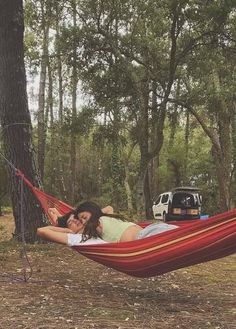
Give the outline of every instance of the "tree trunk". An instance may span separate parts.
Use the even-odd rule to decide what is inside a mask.
[[[177,31],[178,29],[178,19],[179,13],[178,3],[173,2],[172,12],[173,18],[170,28],[170,33],[171,41],[168,76],[166,82],[166,86],[164,90],[164,96],[159,108],[156,106],[157,113],[155,115],[155,104],[153,105],[152,112],[154,115],[153,119],[155,127],[155,140],[151,143],[149,139],[149,124],[148,120],[149,102],[149,85],[150,81],[148,72],[146,72],[143,81],[142,80],[139,86],[140,104],[141,118],[140,127],[140,136],[139,141],[141,157],[140,164],[140,180],[138,184],[138,202],[140,206],[145,201],[145,209],[149,209],[151,204],[150,195],[150,188],[148,194],[147,189],[149,185],[146,181],[146,200],[145,200],[144,189],[142,193],[140,189],[143,182],[143,190],[145,185],[145,179],[148,179],[148,165],[150,160],[156,156],[159,156],[160,151],[163,143],[164,137],[163,133],[166,114],[166,108],[171,91],[175,76],[175,72],[177,67],[176,60],[177,41],[178,35]],[[148,60],[147,58],[146,67],[149,66]],[[150,143],[153,149],[148,148]],[[156,89],[154,82],[152,87]],[[145,215],[149,218],[149,212]],[[155,103],[153,98],[153,103]]]
[[[186,113],[186,117],[185,134],[185,146],[184,163],[184,172],[183,179],[184,185],[188,185],[189,181],[188,174],[188,166],[189,148],[189,144],[190,126],[189,115],[189,111],[187,111]]]
[[[233,179],[232,196],[232,207],[235,207],[236,205],[236,109],[234,104],[232,104],[233,111],[232,122],[232,137],[233,155]]]
[[[215,158],[215,162],[218,180],[219,184],[220,198],[220,210],[223,211],[230,209],[230,189],[231,181],[232,147],[230,131],[231,125],[231,118],[230,109],[228,108],[229,104],[225,100],[221,92],[220,77],[217,71],[213,71],[213,86],[216,91],[216,95],[215,97],[217,106],[216,107],[217,112],[218,134],[217,138],[219,146],[217,149],[213,143],[213,154]]]
[[[76,135],[74,132],[73,126],[77,115],[77,110],[76,106],[77,100],[77,86],[78,82],[77,71],[77,52],[76,54],[77,45],[75,40],[75,36],[72,37],[74,37],[73,46],[73,54],[72,75],[72,120],[71,124],[72,128],[71,135],[71,140],[70,161],[70,201],[74,204],[76,197],[75,192],[76,194]],[[72,1],[73,13],[73,27],[76,28],[76,3],[74,0]]]
[[[128,175],[128,169],[126,165],[125,167],[125,173],[124,184],[126,193],[127,201],[127,207],[129,212],[132,213],[134,212],[133,201],[132,195],[132,191],[129,183],[128,177],[129,173]]]
[[[147,167],[150,159],[149,156],[149,147],[148,142],[149,134],[148,111],[149,87],[148,78],[144,78],[138,85],[138,89],[140,97],[139,104],[140,102],[140,110],[139,108],[140,115],[138,125],[138,141],[140,152],[140,161],[139,174],[136,191],[136,202],[137,212],[141,215],[147,216],[145,212],[146,208],[145,203],[146,205],[145,195],[146,189],[144,192],[145,183],[145,179],[147,172]],[[146,187],[147,189],[147,184]]]
[[[114,120],[115,124],[114,122],[113,130],[114,128],[113,137],[114,139],[112,147],[111,162],[111,167],[112,189],[112,201],[114,205],[118,208],[124,204],[121,191],[122,191],[123,183],[123,168],[121,158],[120,147],[120,142],[119,137],[117,134],[116,128],[116,124],[119,124],[120,121],[118,113],[114,113],[114,118],[118,118]]]
[[[48,100],[47,105],[50,124],[50,147],[49,151],[50,157],[50,161],[49,165],[50,171],[50,185],[51,191],[55,193],[56,191],[56,178],[57,172],[56,167],[57,161],[56,144],[57,142],[55,125],[54,121],[53,104],[53,87],[52,70],[50,61],[48,56],[47,60],[48,78]]]
[[[220,199],[219,206],[219,211],[223,212],[230,209],[230,195],[231,173],[232,169],[231,168],[232,163],[231,154],[231,144],[230,127],[231,129],[230,121],[230,117],[229,110],[227,106],[226,102],[221,99],[218,104],[218,108],[215,114],[217,118],[218,128],[214,130],[207,126],[206,122],[205,117],[200,115],[198,112],[191,108],[190,109],[192,113],[201,125],[204,131],[210,139],[212,143],[212,153],[214,160],[219,188]]]
[[[28,105],[26,90],[26,78],[24,62],[23,43],[24,22],[23,19],[23,7],[22,0],[11,1],[9,0],[0,0],[0,70],[1,74],[0,85],[0,117],[3,130],[3,141],[5,154],[6,158],[25,174],[34,185],[38,186],[38,182],[34,165],[31,143],[31,122]],[[37,201],[29,189],[24,186],[24,193],[22,196],[19,179],[13,171],[9,169],[11,181],[11,196],[15,221],[15,235],[18,240],[22,240],[24,237],[26,242],[34,242],[36,239],[36,228],[43,225],[42,213]],[[21,229],[22,220],[24,220],[24,236],[22,234]]]
[[[59,104],[58,113],[60,125],[62,125],[63,121],[63,83],[62,72],[62,68],[61,51],[59,46],[60,40],[60,24],[59,20],[61,13],[60,4],[58,3],[56,3],[56,34],[55,47],[57,60],[57,64],[58,84],[58,92]]]
[[[144,187],[145,205],[145,209],[146,219],[153,219],[152,204],[152,199],[150,189],[150,173],[151,163],[148,164],[150,165],[148,165],[144,181]]]
[[[126,156],[123,155],[124,176],[124,185],[126,193],[127,203],[127,207],[130,214],[134,213],[134,200],[132,190],[129,181],[130,174],[129,165],[131,156],[135,146],[134,144]]]
[[[230,192],[229,194],[230,188],[230,177],[229,172],[227,169],[227,165],[222,157],[221,151],[220,151],[213,146],[212,148],[212,152],[213,156],[216,166],[216,171],[219,189],[220,200],[219,201],[219,210],[222,212],[226,211],[230,209]]]
[[[50,14],[50,9],[49,12],[44,7],[45,5],[43,1],[41,4],[42,10],[42,25],[43,37],[42,50],[41,63],[40,80],[39,85],[38,108],[38,165],[42,181],[44,177],[45,150],[46,144],[46,136],[47,124],[45,112],[45,90],[47,73],[48,51],[48,47]],[[47,2],[46,7],[47,9]]]
[[[64,172],[63,163],[61,155],[61,147],[63,144],[63,136],[60,131],[63,124],[64,117],[63,108],[64,105],[63,100],[64,91],[63,88],[63,80],[62,59],[61,50],[59,45],[61,36],[60,29],[60,19],[62,10],[61,5],[61,4],[57,2],[56,5],[56,38],[55,42],[57,62],[58,89],[58,106],[59,132],[57,137],[58,141],[57,146],[56,144],[57,151],[58,161],[56,161],[54,171],[56,171],[58,178],[60,195],[62,195],[64,199],[67,199],[67,193],[66,186],[64,180]]]

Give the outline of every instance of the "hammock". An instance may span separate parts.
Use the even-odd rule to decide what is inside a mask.
[[[135,277],[149,277],[159,275],[181,268],[213,260],[227,256],[236,252],[236,208],[227,212],[213,216],[204,220],[196,220],[172,222],[180,227],[170,231],[163,232],[157,235],[138,240],[127,242],[112,243],[91,245],[83,245],[71,247],[75,250],[86,257],[111,268]],[[18,170],[17,175],[22,177],[25,182],[31,189],[39,201],[42,207],[52,224],[55,225],[48,212],[48,208],[53,207],[57,208],[59,212],[63,214],[71,210],[72,207],[37,188]],[[143,227],[151,223],[143,222],[139,225]]]

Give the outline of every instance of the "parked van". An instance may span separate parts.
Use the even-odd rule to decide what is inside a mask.
[[[153,214],[155,219],[159,219],[165,221],[178,220],[199,219],[201,215],[201,207],[202,199],[198,188],[188,187],[178,187],[171,191],[160,194],[154,201],[153,208],[152,206]]]

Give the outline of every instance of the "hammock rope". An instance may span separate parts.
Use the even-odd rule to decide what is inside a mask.
[[[31,278],[32,274],[32,268],[28,257],[26,248],[25,231],[25,224],[23,211],[23,207],[24,183],[24,179],[22,175],[20,178],[20,206],[21,204],[20,211],[20,217],[21,231],[21,235],[23,246],[22,250],[21,251],[21,259],[23,263],[23,277],[25,282],[26,282]],[[29,274],[28,272],[27,270],[29,270]]]
[[[195,220],[171,222],[179,226],[177,229],[160,233],[156,235],[142,239],[128,242],[122,242],[91,245],[88,244],[71,247],[76,251],[88,258],[109,267],[132,276],[139,277],[148,277],[160,275],[181,268],[221,258],[232,254],[236,252],[236,209],[235,209],[210,217],[204,220]],[[52,225],[56,225],[47,210],[51,207],[55,207],[62,215],[74,208],[69,205],[46,193],[32,184],[21,171],[17,170],[16,173],[26,183],[40,203],[45,213],[48,217]],[[137,223],[143,227],[151,223],[149,222]]]
[[[22,248],[20,252],[20,256],[23,267],[23,281],[26,282],[31,278],[33,270],[28,257],[27,252],[25,236],[25,226],[23,210],[24,201],[23,203],[24,190],[24,186],[25,180],[27,180],[24,176],[24,174],[17,169],[13,164],[14,163],[10,162],[0,151],[0,156],[4,159],[11,169],[15,172],[16,176],[19,176],[20,182],[20,230],[20,234],[22,241]],[[16,277],[17,276],[12,276],[13,279],[17,281],[22,281],[22,278]]]

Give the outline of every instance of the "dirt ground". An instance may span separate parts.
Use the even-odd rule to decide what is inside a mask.
[[[175,271],[158,277],[146,279],[137,279],[107,268],[85,258],[69,248],[54,244],[38,244],[26,247],[27,260],[23,246],[10,241],[14,225],[10,216],[0,217],[0,328],[49,329],[55,328],[70,329],[85,329],[89,328],[110,329],[124,329],[128,328],[143,329],[170,329],[174,328],[189,329],[236,329],[236,255],[228,257],[215,261]],[[31,275],[30,279],[23,280]]]

